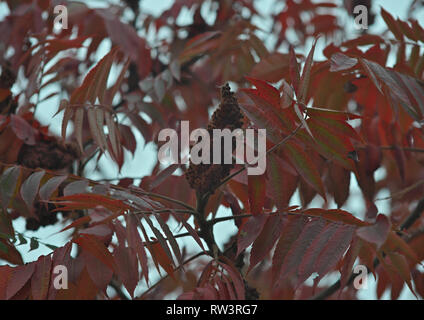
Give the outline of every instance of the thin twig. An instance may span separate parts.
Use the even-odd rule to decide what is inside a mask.
[[[392,146],[375,146],[378,148],[382,150],[394,150],[399,149],[404,151],[411,152],[424,153],[424,149],[420,148],[412,147]],[[367,147],[365,146],[355,146],[356,149],[364,149]]]
[[[213,224],[214,224],[227,221],[236,219],[252,217],[254,215],[250,214],[243,214],[239,215],[235,215],[223,217],[216,218],[212,220],[209,220],[208,223]]]
[[[401,225],[400,228],[400,230],[406,230],[410,228],[419,218],[423,212],[424,210],[424,198],[418,202],[418,203],[415,209],[404,221]]]
[[[390,197],[379,198],[374,201],[381,201],[386,200],[399,198],[413,190],[418,187],[424,184],[424,179],[422,180],[420,180],[412,185],[404,189],[392,194]]]
[[[183,233],[176,235],[172,236],[176,239],[177,238],[188,237],[186,236],[190,236],[192,235],[188,232],[184,233]],[[155,241],[146,241],[142,243],[145,247],[146,246],[149,244],[155,244],[160,242],[157,240],[153,240]],[[164,238],[164,240],[169,242],[169,239],[168,238]]]
[[[186,209],[177,209],[169,208],[165,208],[163,209],[159,209],[143,211],[135,211],[132,213],[137,214],[152,214],[169,212],[182,213],[198,214],[197,213],[197,212],[192,210]]]
[[[130,179],[135,180],[144,178],[142,177],[144,176],[136,177],[131,177],[126,176],[122,177],[108,178],[106,178],[97,179],[94,181],[101,182],[108,182],[117,180]]]
[[[191,206],[179,200],[168,197],[163,195],[145,191],[137,190],[132,189],[137,193],[147,196],[161,199],[174,203],[184,207],[194,212],[198,211],[197,210]]]

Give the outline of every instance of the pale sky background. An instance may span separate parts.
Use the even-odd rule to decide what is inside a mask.
[[[94,173],[93,166],[88,168],[87,172],[93,172],[89,177],[94,179],[98,178],[135,177],[141,177],[151,172],[156,160],[155,147],[150,144],[145,145],[142,137],[137,131],[133,131],[138,142],[138,146],[133,159],[130,153],[126,154],[126,160],[120,175],[116,167],[109,159],[102,157],[100,164],[105,169],[102,174]],[[17,231],[24,232],[28,237],[35,236],[45,242],[59,246],[64,245],[68,240],[67,236],[70,232],[53,235],[64,226],[57,225],[40,228],[37,232],[25,231],[25,222],[22,217],[14,221],[14,226]],[[51,124],[52,131],[59,134],[62,115],[52,118],[59,104],[60,98],[52,98],[37,107],[36,117],[44,124]],[[373,10],[378,13],[381,6],[393,15],[402,19],[406,18],[407,9],[411,0],[374,0]],[[364,205],[359,198],[360,192],[355,179],[352,174],[351,195],[343,208],[363,219]],[[141,10],[156,15],[169,8],[174,0],[143,0]],[[236,231],[233,222],[217,224],[214,230],[218,244],[221,244]],[[18,247],[26,262],[37,260],[40,255],[48,254],[52,251],[41,244],[38,250],[27,252],[30,246],[25,245]],[[362,289],[359,294],[360,299],[376,299],[374,278],[369,276],[368,289]],[[272,5],[273,1],[267,0],[257,0],[255,4],[256,9],[265,15],[269,14],[273,9]],[[369,31],[382,31],[386,26],[378,14],[375,24],[371,27]],[[186,24],[191,22],[191,13],[185,9],[178,20],[178,24]],[[380,213],[390,213],[389,201],[380,201],[376,203]],[[352,39],[357,35],[356,31],[353,27],[353,20],[346,17],[341,17],[349,30],[352,30]],[[399,299],[416,299],[406,286]],[[110,49],[109,44],[103,42],[98,54],[99,59]],[[91,0],[92,7],[100,7],[107,6],[108,1]],[[269,30],[271,26],[269,21],[261,20],[256,21],[264,30]],[[0,20],[8,13],[4,3],[0,3]],[[322,280],[321,285],[327,281],[331,283],[338,278],[339,274],[326,277]],[[232,214],[229,210],[222,207],[218,212],[218,216],[224,216]],[[315,198],[310,207],[320,207],[322,203],[321,199]],[[292,198],[291,205],[301,203],[297,192]],[[377,179],[384,177],[384,170],[380,169],[375,174]],[[424,12],[420,10],[419,16],[414,17],[419,21],[424,21]],[[388,192],[382,191],[375,198],[382,198],[388,196]],[[136,289],[136,294],[143,292],[144,285]],[[383,299],[389,299],[390,295],[386,292]],[[318,45],[316,58],[320,58],[319,54],[320,50]],[[45,90],[41,96],[46,96],[50,93]],[[186,242],[188,246],[193,246],[192,242]],[[5,263],[0,261],[0,265]]]

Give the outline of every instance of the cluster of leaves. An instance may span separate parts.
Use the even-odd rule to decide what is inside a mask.
[[[68,30],[54,27],[54,1],[7,0],[8,13],[0,24],[0,259],[8,264],[0,266],[0,299],[100,299],[119,298],[158,299],[171,296],[183,299],[250,299],[357,298],[352,279],[352,268],[360,262],[376,277],[378,298],[389,289],[394,300],[405,285],[418,297],[424,297],[424,275],[418,266],[424,259],[423,194],[424,110],[424,28],[415,20],[402,21],[383,9],[380,13],[391,35],[364,33],[350,39],[336,17],[343,12],[352,16],[352,7],[363,2],[371,11],[371,1],[345,1],[344,5],[307,0],[277,2],[270,32],[259,28],[253,21],[265,19],[250,0],[226,1],[178,0],[158,17],[145,13],[136,1],[127,1],[101,10],[80,2],[68,1]],[[216,122],[226,120],[227,104],[236,115],[235,127],[266,129],[267,172],[260,176],[247,175],[245,165],[230,166],[214,180],[213,189],[191,184],[185,179],[202,181],[202,172],[192,172],[183,164],[157,165],[138,183],[136,177],[116,178],[117,183],[90,180],[87,163],[100,167],[101,156],[108,156],[120,169],[140,144],[135,134],[158,146],[157,135],[162,128],[180,129],[180,121],[188,120],[192,128],[224,127]],[[13,219],[25,218],[28,231],[52,224],[73,232],[65,245],[58,248],[42,239],[14,229]],[[41,125],[36,116],[42,105],[57,100],[57,114],[63,114],[60,137],[53,134],[55,129]],[[216,243],[213,230],[216,224],[232,220],[237,230],[225,244]],[[350,213],[347,205],[353,179],[357,180],[366,210]],[[52,252],[26,264],[18,248],[29,241],[31,251],[46,245]],[[59,265],[68,268],[68,290],[56,290],[54,268]],[[380,191],[389,190],[389,212],[379,212],[375,202]],[[222,102],[211,121],[208,116],[221,98],[219,88],[228,82],[239,89],[234,96],[227,85],[222,90]],[[341,280],[331,286],[319,285],[324,276],[339,271]],[[185,9],[190,11],[194,21],[183,26],[176,22]],[[218,207],[230,208],[231,216],[217,217]],[[323,201],[321,208],[310,208],[318,197]],[[386,173],[382,179],[376,180],[377,169]],[[102,55],[101,44],[109,45],[110,50]],[[301,202],[292,206],[296,190]],[[314,60],[319,47],[324,59]],[[204,12],[215,13],[213,20],[206,17]],[[269,44],[264,34],[276,40]],[[189,237],[195,245],[183,242]]]

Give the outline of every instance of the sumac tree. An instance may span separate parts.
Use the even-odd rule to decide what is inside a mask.
[[[116,1],[103,8],[92,7],[89,2],[42,0],[7,0],[1,4],[0,47],[0,287],[0,299],[255,299],[358,298],[353,267],[363,265],[377,280],[377,297],[388,291],[395,300],[406,285],[416,297],[424,297],[424,275],[419,263],[424,260],[424,165],[424,54],[424,28],[411,15],[421,9],[419,2],[413,1],[408,20],[400,20],[384,9],[372,8],[372,1],[333,1],[291,0],[274,3],[273,15],[265,12],[252,0],[219,1],[177,0],[159,15],[148,14],[140,1]],[[192,128],[219,129],[266,129],[266,172],[262,175],[248,175],[244,164],[195,164],[190,161],[162,165],[153,151],[154,167],[147,176],[93,179],[93,168],[102,174],[102,158],[114,163],[120,171],[143,142],[160,147],[159,131],[166,128],[181,131],[181,121],[189,121]],[[57,230],[72,232],[65,246],[58,246],[43,237],[28,236],[28,231],[41,230],[48,225],[57,225]],[[354,30],[354,6],[363,4],[368,11],[370,29]],[[38,118],[45,104],[54,107],[61,120],[61,129]],[[52,250],[35,261],[26,261],[21,245],[28,242],[32,251],[43,245]],[[215,226],[229,222],[235,231],[218,242]],[[67,288],[56,288],[57,267],[66,271]],[[383,33],[371,33],[373,21],[381,17],[386,27]],[[26,230],[16,230],[16,219],[26,219]],[[379,209],[380,194],[386,194],[386,210]],[[62,20],[56,21],[58,4],[63,5]],[[336,282],[320,280],[328,274],[335,275]],[[147,166],[147,159],[139,159],[138,167]],[[227,215],[217,214],[226,207]],[[347,204],[353,198],[357,205]]]

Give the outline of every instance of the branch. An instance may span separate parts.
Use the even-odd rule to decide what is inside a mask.
[[[199,230],[198,235],[204,239],[209,249],[209,252],[211,256],[215,257],[215,250],[218,250],[218,246],[216,244],[215,239],[213,235],[213,225],[208,222],[205,217],[205,208],[209,199],[209,196],[203,196],[197,192],[196,199],[197,197],[197,206],[196,210],[197,212],[194,216],[196,222],[199,226]]]
[[[120,284],[118,284],[116,280],[112,279],[109,284],[116,292],[117,294],[121,299],[122,300],[129,300],[129,299],[125,293],[123,291]]]
[[[186,236],[190,236],[192,235],[188,232],[179,234],[172,236],[176,239],[177,238],[188,237]],[[152,241],[146,241],[142,242],[142,245],[147,246],[149,245],[147,244],[155,244],[160,242],[158,240],[154,240]],[[171,240],[168,238],[164,238],[164,240],[169,242]]]
[[[400,228],[402,230],[406,230],[410,228],[420,217],[424,210],[424,198],[418,202],[418,203],[415,209],[405,220],[401,225]]]
[[[424,210],[424,197],[418,203],[415,209],[405,220],[400,226],[400,230],[406,230],[410,228],[420,217]],[[319,300],[326,299],[340,289],[341,283],[340,279],[334,283],[334,284],[312,297],[311,300]],[[350,286],[353,282],[356,276],[356,274],[352,272],[347,282],[346,286]],[[379,260],[376,258],[374,261],[374,268],[379,265]]]
[[[208,223],[213,224],[214,224],[227,221],[241,218],[246,218],[254,216],[251,214],[242,214],[240,215],[235,215],[223,217],[212,219],[214,220],[209,220]]]
[[[208,221],[209,224],[214,224],[231,220],[242,218],[248,218],[253,216],[253,214],[244,213],[242,214],[229,216],[216,218]],[[299,212],[294,212],[276,211],[273,211],[269,212],[264,212],[263,214],[271,216],[271,215],[280,214],[295,216],[297,216],[301,215],[307,217],[313,218],[317,217],[315,215],[305,214],[303,211]]]

